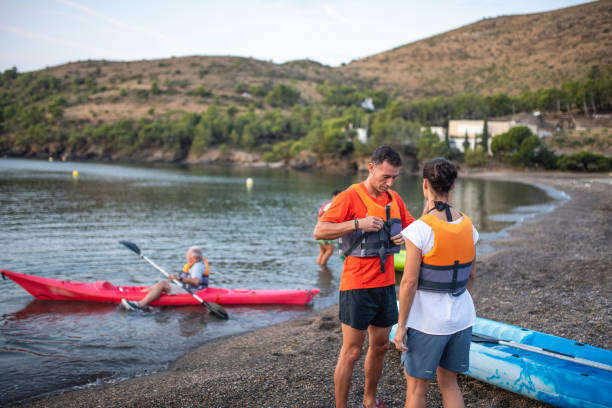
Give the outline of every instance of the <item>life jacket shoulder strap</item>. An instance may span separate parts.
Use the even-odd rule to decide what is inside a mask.
[[[205,270],[203,274],[203,276],[209,276],[209,266],[208,262],[206,258],[202,257],[202,259],[195,262],[190,263],[186,263],[183,267],[183,273],[188,274],[190,270],[193,265],[199,262],[203,262],[205,266]]]
[[[356,192],[368,211],[368,215],[373,215],[380,216],[384,220],[388,219],[385,213],[385,207],[374,200],[367,191],[363,183],[352,184],[350,188]],[[396,195],[397,193],[389,189],[386,193],[390,200],[389,204],[391,209],[391,218],[399,218],[400,216],[399,204]]]

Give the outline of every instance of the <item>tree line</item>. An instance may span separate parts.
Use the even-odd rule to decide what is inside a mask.
[[[303,150],[309,150],[322,157],[340,157],[352,153],[362,154],[381,144],[389,144],[421,159],[434,155],[466,160],[475,165],[486,161],[486,150],[466,152],[465,157],[450,148],[448,142],[427,131],[421,132],[423,126],[447,126],[450,119],[480,119],[536,109],[547,110],[581,110],[587,114],[612,110],[612,65],[593,68],[586,79],[563,82],[560,87],[539,89],[535,91],[525,90],[516,96],[501,94],[482,96],[469,94],[416,100],[403,100],[383,90],[364,89],[354,85],[324,83],[316,87],[322,98],[320,103],[306,103],[298,90],[286,84],[237,84],[235,92],[251,92],[262,101],[253,101],[245,108],[214,103],[201,113],[179,113],[158,117],[152,116],[121,120],[115,123],[77,123],[63,118],[64,110],[72,104],[77,104],[107,88],[97,85],[98,71],[69,81],[41,73],[19,73],[14,68],[0,74],[0,151],[9,150],[11,142],[21,146],[59,142],[69,150],[94,144],[107,154],[118,152],[128,156],[144,149],[161,149],[171,152],[177,161],[191,154],[198,155],[213,147],[225,149],[240,148],[261,153],[266,160],[273,161],[293,158]],[[491,140],[491,147],[497,159],[518,165],[558,166],[551,152],[531,137],[521,136],[518,151],[529,151],[530,160],[512,159],[496,153],[507,148],[508,143]],[[367,128],[368,140],[363,144],[357,137],[357,128]],[[375,107],[373,111],[360,106],[366,97],[372,98]],[[208,97],[207,92],[199,87],[194,91],[185,91],[196,97]],[[162,92],[155,80],[148,95]],[[493,146],[505,146],[500,151]]]

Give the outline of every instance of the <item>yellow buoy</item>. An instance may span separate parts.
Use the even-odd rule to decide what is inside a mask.
[[[249,189],[251,189],[253,185],[253,179],[249,177],[249,178],[246,179],[246,187]]]
[[[76,170],[73,170],[72,175],[73,178],[78,178],[79,174],[80,173]]]

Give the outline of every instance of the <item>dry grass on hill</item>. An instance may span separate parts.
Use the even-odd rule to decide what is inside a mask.
[[[520,93],[524,88],[534,89],[551,86],[559,86],[561,82],[571,79],[585,78],[591,66],[612,63],[612,1],[605,0],[538,14],[504,16],[482,20],[473,24],[350,63],[339,69],[348,74],[356,73],[362,78],[376,81],[382,87],[398,89],[405,97],[422,97],[463,93],[492,94],[499,92],[514,94]]]
[[[151,116],[165,115],[180,111],[202,113],[212,104],[225,108],[231,105],[244,112],[253,103],[258,111],[269,108],[262,95],[244,96],[235,86],[240,83],[248,87],[260,85],[269,89],[278,83],[287,84],[299,91],[304,103],[319,103],[323,97],[317,90],[318,85],[325,82],[356,85],[368,88],[383,88],[407,98],[459,94],[463,93],[490,94],[501,92],[516,94],[526,88],[533,90],[549,86],[559,86],[564,80],[585,78],[592,66],[612,64],[612,0],[605,0],[549,12],[527,15],[504,16],[488,19],[335,68],[307,60],[299,60],[281,64],[234,56],[199,56],[126,62],[84,61],[48,68],[42,72],[70,81],[92,77],[96,80],[97,91],[89,95],[66,94],[71,106],[65,112],[66,117],[73,120],[96,123]],[[161,92],[155,94],[151,92],[155,82]]]
[[[247,58],[224,56],[195,56],[190,57],[126,62],[94,61],[76,62],[46,69],[44,72],[68,81],[91,76],[95,78],[98,89],[105,89],[82,101],[72,100],[73,104],[66,112],[66,117],[74,120],[115,121],[122,118],[146,116],[152,106],[156,115],[171,113],[175,111],[203,112],[212,104],[224,106],[234,105],[240,110],[244,110],[252,103],[264,108],[264,98],[256,95],[244,96],[235,89],[239,82],[247,86],[258,85],[272,87],[278,83],[285,83],[299,90],[302,98],[309,103],[318,102],[322,97],[316,90],[317,85],[326,81],[344,82],[343,74],[333,68],[305,60],[279,64]],[[151,92],[155,81],[160,90],[159,95]],[[196,94],[199,87],[204,93]]]

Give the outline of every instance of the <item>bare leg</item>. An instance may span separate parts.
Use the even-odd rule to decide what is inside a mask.
[[[331,244],[325,244],[323,247],[324,250],[320,260],[320,265],[326,265],[329,259],[332,255],[334,250],[334,246],[333,243],[329,243]]]
[[[375,403],[377,386],[382,372],[385,355],[389,347],[389,335],[391,327],[381,328],[383,327],[368,326],[369,345],[365,361],[364,369],[365,373],[365,384],[363,404],[366,407],[374,407]]]
[[[143,307],[149,304],[154,301],[160,297],[162,293],[170,293],[171,288],[168,282],[164,281],[159,281],[154,285],[148,288],[144,289],[145,292],[148,292],[146,296],[138,302],[139,306]]]
[[[412,377],[408,375],[404,369],[404,373],[407,382],[405,408],[426,408],[426,397],[427,391],[429,384],[429,380],[418,378]]]
[[[366,331],[352,328],[342,322],[341,326],[342,330],[343,342],[334,375],[335,391],[336,408],[346,408],[353,370],[355,362],[359,359],[361,352],[361,348],[365,339]]]
[[[317,257],[317,263],[318,265],[322,265],[322,259],[325,252],[325,250],[324,245],[319,244],[318,246],[319,250],[319,253]]]
[[[438,383],[442,396],[444,408],[464,408],[465,406],[461,391],[457,382],[457,375],[455,372],[445,369],[442,367],[438,366],[437,371],[437,377]]]

